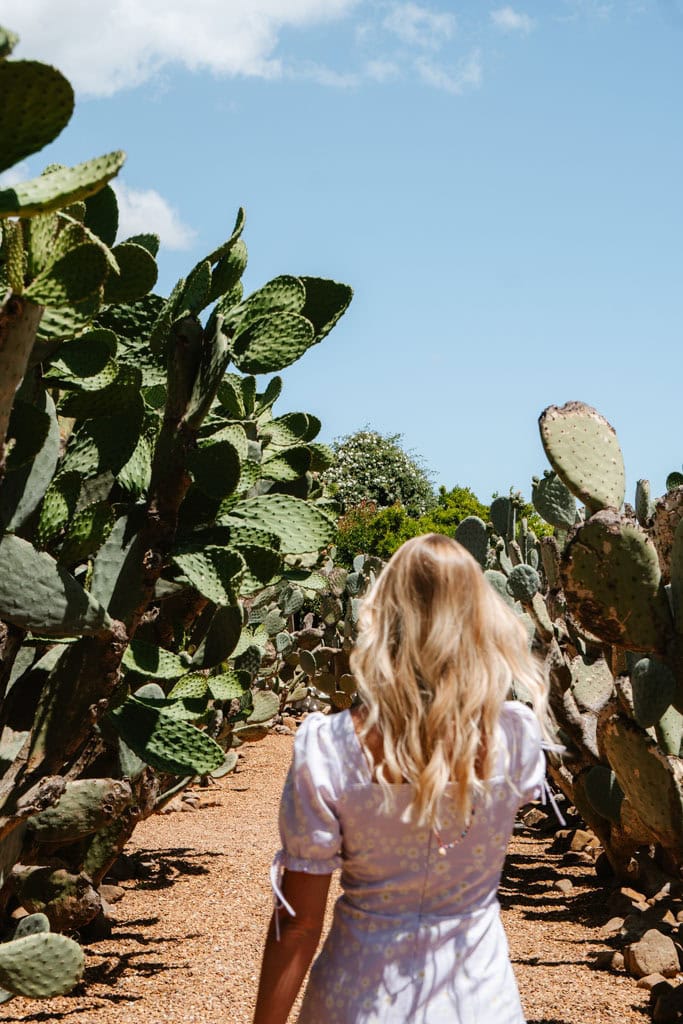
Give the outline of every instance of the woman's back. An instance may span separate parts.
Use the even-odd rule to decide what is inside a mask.
[[[410,785],[394,785],[395,806],[383,808],[384,795],[361,748],[351,714],[311,715],[299,730],[292,768],[284,791],[280,820],[286,867],[316,873],[339,865],[343,894],[336,906],[333,925],[322,954],[313,969],[300,1024],[346,1022],[483,1020],[494,1002],[500,1024],[522,1020],[516,987],[510,971],[504,934],[499,924],[496,893],[517,806],[537,793],[545,772],[538,725],[526,707],[507,702],[501,707],[497,767],[487,786],[489,798],[478,805],[465,836],[448,808],[448,789],[444,798],[439,841],[433,829],[400,819],[411,798]],[[476,970],[478,984],[473,989],[466,973],[454,972],[454,957]],[[450,1012],[461,1001],[463,1017],[439,1017],[448,1005]],[[440,854],[440,846],[456,842]]]

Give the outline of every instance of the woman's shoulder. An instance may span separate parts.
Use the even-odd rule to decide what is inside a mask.
[[[325,714],[321,712],[312,712],[302,721],[297,730],[294,745],[294,760],[307,762],[310,767],[314,762],[320,767],[324,766],[333,774],[339,775],[354,753],[354,731],[348,710],[333,714]]]
[[[507,700],[502,704],[500,716],[500,723],[508,738],[517,741],[524,739],[540,744],[541,738],[541,728],[535,713],[532,708],[518,700]]]

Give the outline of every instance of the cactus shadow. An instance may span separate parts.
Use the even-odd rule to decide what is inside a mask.
[[[12,1016],[2,1016],[3,1024],[52,1024],[52,1022],[63,1020],[75,1014],[81,1014],[85,1011],[91,1010],[95,1013],[100,1007],[96,1004],[93,1004],[85,1006],[81,1006],[59,1012],[52,1012],[40,1011],[28,1015],[24,1014]]]
[[[183,847],[149,851],[140,851],[132,855],[131,859],[133,863],[135,874],[135,888],[142,890],[157,890],[171,887],[178,877],[184,875],[194,876],[209,875],[210,867],[203,861],[226,856],[223,852],[215,851],[198,851]]]

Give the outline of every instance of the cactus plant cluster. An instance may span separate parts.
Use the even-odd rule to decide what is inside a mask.
[[[301,580],[295,586],[263,593],[250,611],[250,618],[266,627],[271,623],[271,636],[262,667],[262,679],[280,699],[280,707],[312,700],[314,706],[340,710],[350,707],[356,694],[356,684],[350,669],[349,658],[355,637],[361,598],[384,564],[379,558],[357,555],[350,572],[335,563],[333,547],[325,560],[308,580]]]
[[[283,387],[280,376],[258,383],[255,375],[277,373],[326,336],[350,303],[351,289],[330,280],[284,275],[246,297],[240,281],[247,261],[242,210],[229,237],[179,281],[168,298],[155,295],[157,238],[144,234],[117,243],[118,208],[110,181],[124,161],[116,152],[72,168],[50,166],[40,177],[0,192],[0,863],[0,918],[13,901],[45,917],[55,930],[81,928],[102,909],[97,887],[137,824],[194,777],[232,770],[238,744],[261,738],[279,705],[277,697],[252,688],[263,634],[249,622],[248,607],[266,587],[305,585],[336,528],[316,477],[330,462],[330,451],[315,440],[321,424],[313,415],[272,411]],[[0,31],[0,123],[8,166],[51,141],[69,119],[73,100],[69,84],[56,70],[31,62],[9,60],[14,38]],[[0,986],[40,997],[63,991],[77,978],[79,959],[62,936],[41,934],[16,938],[0,948]],[[36,964],[32,991],[24,982],[26,956]]]
[[[542,441],[554,471],[536,484],[534,498],[538,512],[555,526],[555,536],[540,542],[546,581],[543,597],[552,631],[537,638],[549,668],[553,706],[568,748],[562,765],[553,768],[556,779],[601,838],[615,871],[626,877],[645,869],[647,848],[655,849],[658,863],[678,875],[683,856],[682,797],[683,682],[680,640],[683,624],[677,596],[683,587],[683,541],[681,489],[673,488],[657,501],[651,500],[648,481],[637,482],[634,508],[625,503],[625,469],[614,428],[595,410],[577,401],[544,410],[539,422]],[[584,513],[570,526],[572,496],[584,503]]]

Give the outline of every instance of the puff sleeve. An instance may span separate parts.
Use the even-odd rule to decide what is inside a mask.
[[[337,795],[339,791],[340,765],[337,752],[331,736],[327,717],[315,712],[307,718],[299,728],[295,739],[292,762],[284,787],[280,805],[279,822],[282,850],[279,858],[281,866],[289,870],[320,874],[331,873],[341,866],[341,829],[336,810]]]
[[[510,758],[509,763],[510,778],[519,792],[520,804],[544,797],[545,791],[546,762],[540,726],[536,717],[532,710],[524,704],[515,701],[506,703],[506,719]]]

